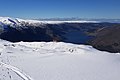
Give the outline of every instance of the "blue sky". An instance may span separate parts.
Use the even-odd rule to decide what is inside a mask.
[[[63,18],[75,17],[86,18],[115,18],[120,19],[120,0],[0,0],[0,16],[18,17],[21,18],[58,18],[56,17]]]

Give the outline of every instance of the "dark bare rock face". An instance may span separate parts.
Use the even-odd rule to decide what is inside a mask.
[[[90,43],[90,45],[94,46],[93,47],[103,51],[108,51],[114,53],[120,52],[120,25],[115,25],[115,26],[104,28],[99,31],[98,31],[96,36]]]

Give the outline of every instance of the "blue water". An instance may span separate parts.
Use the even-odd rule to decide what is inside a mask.
[[[75,43],[83,43],[83,44],[87,42],[94,37],[90,36],[88,36],[84,33],[79,31],[71,31],[63,36],[67,37],[66,38],[65,42],[66,40],[66,42]]]

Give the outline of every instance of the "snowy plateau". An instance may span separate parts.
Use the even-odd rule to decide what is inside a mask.
[[[96,49],[91,46],[87,45],[76,44],[61,42],[13,42],[15,43],[4,40],[1,40],[0,38],[0,80],[119,80],[120,78],[120,55],[119,53],[115,53],[113,54],[108,52],[102,51],[100,51]],[[17,24],[17,25],[21,25],[23,21],[29,24],[30,24],[34,23],[34,24],[35,25],[39,25],[35,23],[42,23],[40,24],[50,23],[48,24],[62,23],[66,21],[61,22],[61,21],[54,22],[56,21],[43,21],[27,20],[17,19],[13,19],[6,17],[0,17],[0,25],[4,27],[2,28],[5,28],[6,24],[12,25],[13,26]],[[88,21],[77,21],[75,22],[81,23],[86,22],[90,22]],[[95,23],[94,21],[91,23]],[[69,21],[66,22],[69,23]]]
[[[90,46],[86,45],[79,45],[67,43],[59,42],[24,42],[12,43],[7,41],[1,40],[0,41],[0,80],[119,80],[120,78],[119,73],[120,75],[120,57],[119,53],[113,54],[106,52],[99,51],[95,49]]]

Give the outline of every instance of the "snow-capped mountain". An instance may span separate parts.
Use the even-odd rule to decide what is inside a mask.
[[[62,19],[64,20],[59,19],[61,20],[57,19],[59,20],[55,19],[56,20],[48,19],[43,20],[45,19],[39,20],[35,19],[37,20],[31,20],[25,19],[27,20],[18,18],[4,17],[0,17],[0,22],[1,22],[8,25],[19,25],[20,27],[20,25],[25,23],[28,24],[34,25],[39,24],[39,25],[42,24],[54,24],[67,23],[100,23],[104,22],[117,23],[118,22],[119,24],[120,20],[118,19],[77,19],[73,20],[75,19],[71,20],[72,19],[68,20],[70,19],[64,19],[66,20]]]
[[[37,24],[35,23],[42,24],[53,24],[66,23],[97,23],[97,21],[91,21],[83,20],[85,21],[80,20],[76,21],[46,21],[32,20],[27,20],[16,18],[4,17],[0,17],[0,22],[1,22],[5,24],[14,24],[21,25],[19,24],[24,22],[30,24]]]
[[[34,41],[32,40],[39,41],[51,41],[55,39],[56,40],[62,40],[66,38],[66,41],[72,39],[68,33],[70,32],[68,31],[73,31],[71,32],[70,33],[73,33],[73,35],[76,35],[77,33],[81,35],[81,36],[86,34],[81,33],[84,32],[81,29],[83,25],[81,24],[94,23],[99,23],[95,21],[47,21],[31,20],[27,20],[15,18],[4,17],[0,17],[0,21],[1,23],[0,28],[1,26],[0,38],[11,41],[25,41],[23,40],[28,41],[26,40],[30,41]],[[88,37],[84,37],[85,39]],[[80,39],[79,37],[77,41]],[[68,37],[63,37],[66,36]],[[84,41],[83,39],[82,41]],[[75,40],[74,42],[76,42]],[[79,27],[76,27],[77,26]],[[64,34],[66,35],[63,35]],[[31,35],[33,36],[30,36]]]
[[[120,24],[118,23],[108,23],[97,21],[77,21],[47,21],[31,20],[27,20],[15,18],[3,17],[1,17],[0,20],[0,38],[6,40],[13,42],[25,41],[28,42],[39,41],[39,42],[43,41],[47,42],[54,41],[60,42],[58,41],[64,42],[78,44],[87,44],[91,45],[100,50],[102,50],[112,52],[120,52],[119,42],[120,40],[119,35],[118,35],[120,31],[119,32],[119,28]],[[112,37],[111,35],[108,35],[112,33]]]
[[[0,17],[0,22],[4,23],[5,24],[12,24],[10,25],[14,24],[18,24],[19,23],[17,19],[12,18],[8,17]]]

